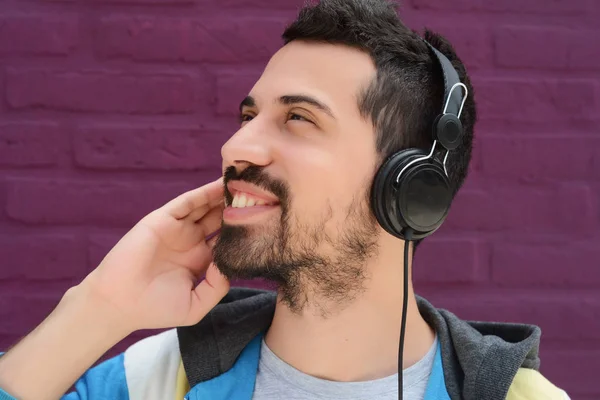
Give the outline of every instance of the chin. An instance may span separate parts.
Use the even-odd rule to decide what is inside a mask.
[[[263,226],[230,225],[223,223],[217,242],[213,249],[213,261],[222,274],[229,279],[244,279],[267,278],[269,266],[278,253],[278,237],[277,230],[271,227]]]

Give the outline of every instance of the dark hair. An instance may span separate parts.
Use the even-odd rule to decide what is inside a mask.
[[[367,52],[376,64],[377,74],[371,85],[360,92],[358,106],[362,115],[373,122],[376,132],[376,148],[382,162],[390,155],[400,150],[411,147],[430,149],[432,144],[432,123],[442,109],[444,86],[442,72],[430,50],[419,35],[405,26],[399,18],[396,3],[386,0],[322,0],[316,5],[307,5],[301,9],[296,20],[287,27],[282,36],[285,44],[295,40],[323,42],[350,46]],[[476,119],[476,110],[473,90],[463,64],[448,41],[439,35],[426,30],[423,38],[447,57],[456,69],[462,82],[467,86],[469,93],[460,118],[464,128],[464,136],[461,145],[448,156],[447,167],[454,197],[466,178],[472,151],[473,130]]]

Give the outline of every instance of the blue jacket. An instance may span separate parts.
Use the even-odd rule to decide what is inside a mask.
[[[123,353],[89,370],[75,385],[76,391],[63,396],[62,400],[209,400],[251,400],[258,366],[262,336],[269,326],[273,316],[276,298],[275,293],[248,289],[233,289],[197,326],[174,329],[145,339],[133,345]],[[460,399],[513,400],[525,399],[566,400],[568,396],[545,379],[537,370],[539,363],[538,352],[540,332],[538,327],[524,325],[467,323],[446,311],[436,309],[422,298],[418,298],[420,312],[429,324],[435,328],[439,342],[425,396],[425,400],[456,400]],[[0,388],[0,400],[16,400],[11,396]],[[504,333],[511,338],[510,342],[499,337]]]

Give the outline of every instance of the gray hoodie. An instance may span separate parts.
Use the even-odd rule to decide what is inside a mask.
[[[444,376],[447,390],[452,400],[501,400],[505,398],[514,377],[520,367],[539,369],[538,351],[541,332],[538,327],[529,325],[474,322],[462,321],[448,311],[437,309],[424,299],[417,296],[418,305],[421,315],[436,331],[441,345]],[[275,311],[276,292],[242,288],[232,288],[226,297],[196,326],[177,328],[183,364],[191,387],[222,374],[231,368],[242,351],[251,340],[269,328]]]

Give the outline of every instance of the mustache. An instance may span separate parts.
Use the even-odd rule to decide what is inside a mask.
[[[269,174],[265,172],[264,167],[254,166],[250,166],[238,173],[235,167],[231,166],[226,168],[223,177],[224,191],[227,204],[232,204],[233,200],[233,196],[227,186],[228,182],[233,181],[243,181],[254,185],[275,195],[279,200],[282,205],[286,205],[289,198],[289,189],[286,183],[278,179],[272,178]]]

